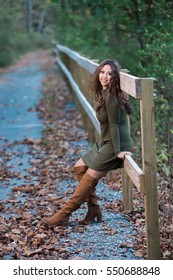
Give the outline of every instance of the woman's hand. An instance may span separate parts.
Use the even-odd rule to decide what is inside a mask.
[[[124,160],[125,159],[125,155],[133,156],[132,155],[132,153],[128,151],[122,151],[124,152],[120,152],[118,155],[118,159],[119,158]]]

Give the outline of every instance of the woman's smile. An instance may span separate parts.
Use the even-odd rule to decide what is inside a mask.
[[[103,89],[105,89],[109,87],[110,87],[112,78],[112,70],[110,65],[105,65],[101,70],[99,74],[99,80],[101,84]]]

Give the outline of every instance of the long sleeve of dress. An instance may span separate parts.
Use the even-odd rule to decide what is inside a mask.
[[[112,99],[106,97],[106,102],[105,102],[108,119],[108,123],[113,146],[114,147],[114,151],[116,156],[121,152],[120,147],[120,136],[119,125],[120,119],[121,109],[118,105],[118,103],[115,98],[110,98]]]

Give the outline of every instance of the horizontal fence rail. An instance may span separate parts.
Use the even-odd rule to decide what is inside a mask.
[[[98,120],[97,120],[95,112],[93,108],[82,93],[77,84],[74,80],[70,72],[67,68],[62,62],[58,56],[56,58],[58,64],[68,80],[69,80],[70,84],[72,88],[76,94],[80,102],[91,120],[95,128],[100,135],[100,126]]]
[[[141,78],[130,75],[124,72],[120,72],[120,85],[122,90],[136,99],[138,99],[140,103],[141,138],[142,154],[142,168],[140,168],[130,155],[125,156],[124,167],[122,170],[122,178],[123,200],[124,209],[132,210],[133,202],[132,185],[134,184],[140,192],[144,195],[145,211],[146,236],[147,246],[147,255],[148,259],[160,259],[159,231],[158,216],[157,184],[156,155],[155,130],[154,111],[153,88],[153,78]],[[93,102],[88,93],[89,91],[89,82],[92,75],[98,65],[95,61],[90,60],[82,56],[78,53],[64,46],[55,43],[54,51],[56,55],[56,59],[58,64],[68,81],[71,88],[91,122],[94,128],[91,133],[96,129],[97,133],[100,134],[100,126],[95,114],[93,107]]]

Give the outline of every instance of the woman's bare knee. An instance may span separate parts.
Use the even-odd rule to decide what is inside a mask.
[[[74,167],[85,166],[86,166],[86,165],[82,159],[81,157],[75,164]]]
[[[98,180],[107,175],[105,174],[108,172],[98,171],[94,170],[89,168],[87,171],[88,174],[93,177],[97,179]]]

